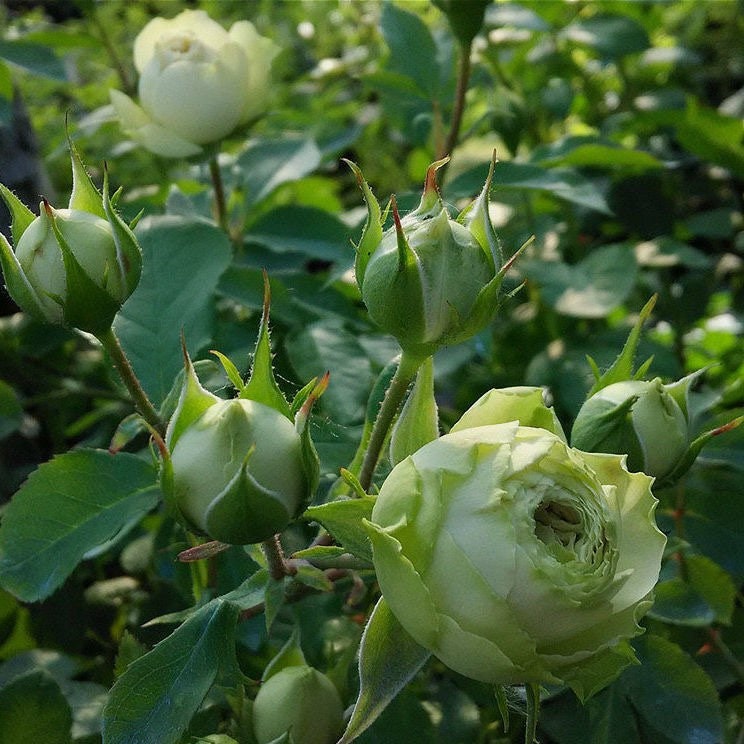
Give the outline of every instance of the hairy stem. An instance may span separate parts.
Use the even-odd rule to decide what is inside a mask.
[[[401,357],[400,363],[389,385],[374,424],[359,474],[359,482],[365,491],[369,490],[376,467],[389,430],[408,389],[425,358],[412,357],[404,352]]]
[[[142,387],[112,327],[97,337],[109,355],[122,381],[129,392],[137,411],[153,429],[163,436],[165,432],[165,423],[161,418]]]
[[[294,572],[287,562],[280,541],[279,535],[274,535],[273,537],[266,540],[262,543],[262,548],[267,561],[269,572],[273,579],[279,581]]]

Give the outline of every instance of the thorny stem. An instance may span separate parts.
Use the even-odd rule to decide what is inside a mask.
[[[446,156],[451,154],[458,141],[461,124],[465,106],[465,100],[471,73],[471,60],[472,42],[459,45],[459,55],[456,87],[454,104],[449,132],[441,151],[437,153],[437,159],[441,159]]]
[[[209,169],[214,191],[214,201],[215,217],[218,224],[225,232],[229,234],[229,229],[227,212],[224,186],[217,156],[213,156],[209,162]]]
[[[119,341],[111,327],[97,337],[109,355],[122,381],[129,391],[137,411],[152,428],[160,435],[164,437],[166,426],[143,389]]]
[[[368,445],[359,474],[359,482],[365,491],[369,490],[376,467],[389,430],[408,389],[424,359],[419,357],[413,357],[404,352],[401,357],[400,363],[389,385],[372,429]]]

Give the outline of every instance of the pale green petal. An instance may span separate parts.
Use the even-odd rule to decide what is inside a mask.
[[[617,572],[633,571],[631,576],[613,600],[616,611],[624,609],[650,593],[658,579],[663,552],[666,544],[666,538],[656,525],[654,514],[658,502],[651,492],[653,479],[641,473],[629,473],[624,464],[624,458],[614,455],[586,453],[584,456],[605,483],[617,486],[611,497],[616,499],[621,518],[618,527],[618,546],[619,558]]]
[[[131,138],[155,154],[170,158],[187,157],[199,154],[202,150],[201,146],[180,137],[152,121],[146,112],[130,98],[120,91],[110,90],[110,97],[123,129]]]
[[[171,19],[154,18],[145,26],[135,40],[133,53],[135,66],[138,72],[142,72],[154,56],[157,43],[165,37],[181,34],[191,34],[203,44],[218,49],[228,40],[228,33],[220,24],[210,18],[204,10],[186,10]]]
[[[141,105],[154,121],[184,140],[200,145],[219,140],[231,132],[239,122],[242,101],[237,92],[241,81],[234,73],[218,63],[181,61],[170,64],[162,70],[154,58],[143,71],[139,86]]]
[[[400,543],[386,531],[364,519],[371,540],[377,577],[384,597],[394,615],[418,644],[431,650],[436,642],[439,629],[436,610],[429,591],[411,562],[402,552]]]
[[[492,684],[520,684],[528,682],[559,683],[559,679],[540,666],[537,656],[529,669],[518,667],[492,642],[488,639],[464,630],[451,618],[441,615],[439,621],[441,628],[437,644],[433,651],[436,656],[448,666],[459,673],[476,680]]]
[[[566,440],[562,427],[553,409],[546,406],[543,399],[544,391],[538,387],[518,386],[514,387],[490,390],[471,406],[453,426],[450,431],[454,432],[467,428],[518,421],[520,425],[544,429]]]

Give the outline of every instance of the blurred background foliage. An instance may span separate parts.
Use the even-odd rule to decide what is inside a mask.
[[[472,71],[459,138],[441,186],[445,202],[459,208],[481,188],[492,152],[498,156],[491,207],[507,257],[532,235],[536,240],[508,277],[509,290],[523,285],[478,338],[436,356],[437,392],[444,428],[491,386],[545,385],[567,431],[592,381],[586,354],[606,367],[618,352],[636,314],[652,293],[660,297],[639,354],[654,357],[651,373],[670,380],[706,367],[694,398],[699,431],[744,411],[744,45],[744,3],[708,0],[557,2],[490,3],[472,49]],[[42,192],[53,202],[65,203],[71,187],[64,121],[98,182],[106,160],[114,183],[126,187],[121,207],[130,218],[145,209],[139,236],[152,256],[163,238],[161,217],[211,218],[211,184],[206,164],[159,159],[124,138],[108,104],[108,89],[137,90],[130,50],[135,36],[151,17],[200,6],[225,25],[246,17],[281,47],[268,114],[248,132],[237,132],[223,143],[219,160],[228,195],[235,250],[217,269],[209,251],[222,255],[224,236],[209,231],[184,249],[182,274],[156,266],[150,279],[168,298],[198,271],[212,277],[194,300],[185,327],[194,333],[201,376],[217,391],[226,386],[207,350],[218,348],[245,370],[259,323],[262,267],[271,273],[275,364],[287,391],[330,368],[332,382],[313,425],[327,488],[354,454],[374,378],[398,350],[367,319],[349,270],[366,210],[344,157],[358,163],[381,201],[395,192],[404,210],[414,206],[427,165],[440,153],[452,121],[459,47],[441,10],[427,2],[221,0],[212,2],[53,0],[42,2],[7,0],[0,6],[0,179],[33,206]],[[660,522],[670,536],[670,553],[647,635],[637,645],[644,663],[581,709],[569,695],[557,693],[545,703],[540,734],[544,742],[744,742],[744,635],[740,588],[744,572],[744,434],[736,430],[709,445],[686,480],[661,497]],[[61,690],[71,707],[75,742],[97,741],[96,710],[112,680],[117,652],[129,659],[163,636],[162,626],[140,628],[147,619],[190,604],[189,571],[172,560],[177,548],[171,523],[154,514],[125,537],[84,563],[59,592],[41,604],[23,606],[0,590],[0,667],[0,713],[14,699],[18,669],[41,669],[58,684],[48,694]],[[7,500],[36,465],[74,446],[108,447],[114,435],[131,450],[146,444],[118,424],[132,409],[96,345],[78,334],[38,324],[19,314],[5,294],[0,300],[0,501]],[[431,666],[359,741],[369,742],[507,742],[491,692]],[[353,605],[332,594],[293,611],[299,624],[323,629],[302,639],[308,659],[326,668],[354,647],[360,632]],[[181,366],[180,352],[138,337],[139,373],[158,404]],[[277,648],[257,623],[242,623],[240,645],[248,673],[256,672]],[[189,734],[211,733],[225,714],[225,700],[208,700]],[[182,308],[175,300],[170,315],[154,311],[145,323],[152,332],[168,325],[178,336]],[[222,576],[241,576],[249,557],[232,550],[220,558]]]

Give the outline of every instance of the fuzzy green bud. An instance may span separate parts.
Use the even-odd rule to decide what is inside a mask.
[[[0,185],[0,192],[12,215],[11,229],[15,244],[15,251],[4,237],[0,236],[0,260],[8,292],[22,310],[48,323],[75,327],[98,335],[109,329],[120,307],[138,285],[141,269],[141,251],[132,230],[116,213],[108,194],[108,176],[104,176],[104,187],[102,196],[92,183],[74,147],[70,144],[73,170],[73,191],[68,208],[55,209],[44,200],[40,206],[38,218],[4,186]]]
[[[629,470],[638,471],[662,479],[675,469],[686,453],[690,444],[690,435],[686,403],[677,393],[678,386],[666,386],[657,378],[649,381],[631,380],[614,383],[602,388],[585,402],[578,413],[572,429],[572,445],[586,451],[626,454]]]
[[[301,439],[291,421],[278,411],[252,400],[233,399],[214,403],[192,424],[185,429],[173,447],[171,454],[173,473],[173,498],[181,513],[196,530],[222,542],[245,544],[259,542],[284,529],[304,501],[307,486],[301,453]]]
[[[507,265],[503,266],[500,246],[488,214],[488,198],[493,168],[478,199],[453,219],[446,210],[436,187],[435,172],[446,160],[430,165],[420,205],[415,211],[403,217],[399,215],[395,199],[391,199],[394,225],[385,232],[380,207],[358,168],[351,164],[366,200],[368,217],[357,251],[355,266],[356,277],[363,299],[371,317],[383,330],[395,337],[404,351],[418,357],[428,356],[442,346],[461,342],[478,333],[491,319],[497,308],[497,296]]]
[[[270,744],[288,731],[294,744],[333,744],[338,738],[342,730],[343,706],[336,688],[326,675],[309,666],[289,666],[276,673],[263,683],[254,701],[253,712],[254,733],[258,744]]]

